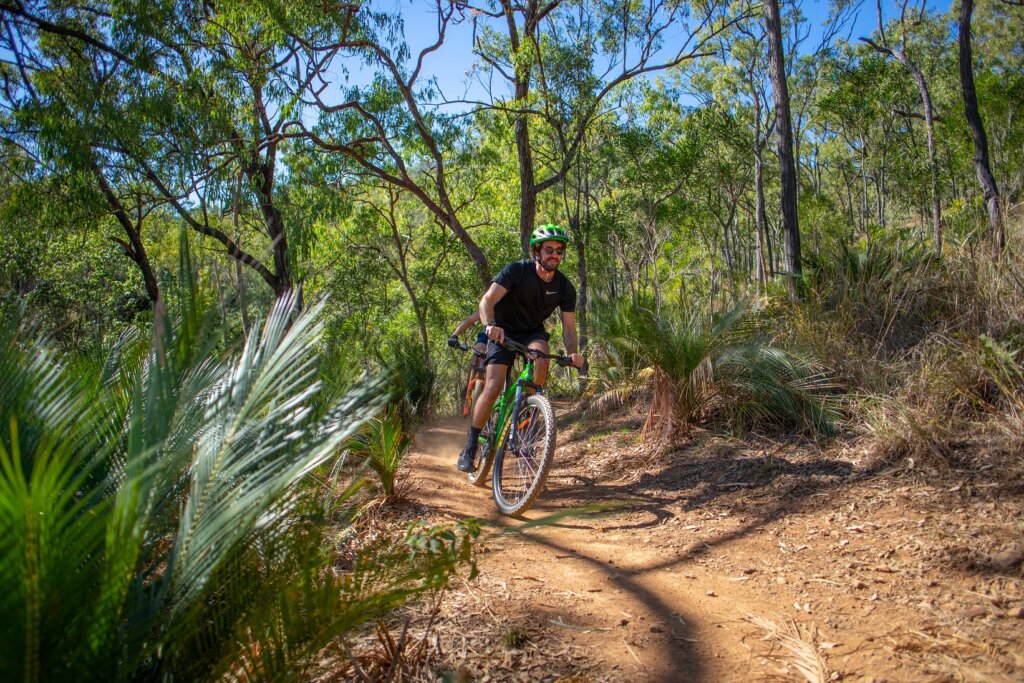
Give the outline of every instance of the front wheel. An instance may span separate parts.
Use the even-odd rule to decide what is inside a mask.
[[[553,409],[545,396],[536,394],[527,397],[517,416],[515,433],[499,448],[495,458],[492,485],[495,501],[501,513],[507,515],[517,515],[529,508],[542,491],[553,460],[556,438],[556,426]]]

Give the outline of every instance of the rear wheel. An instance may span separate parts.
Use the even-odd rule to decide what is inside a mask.
[[[482,378],[475,378],[470,380],[470,384],[467,390],[467,394],[463,415],[472,419],[474,412],[476,403],[483,390],[485,382]]]
[[[528,396],[518,414],[515,435],[507,440],[495,459],[492,484],[495,501],[500,511],[506,515],[515,515],[527,510],[541,493],[553,460],[556,437],[556,427],[553,410],[547,398],[542,395],[537,394]]]
[[[491,413],[480,435],[475,463],[477,466],[475,471],[467,473],[467,477],[470,483],[481,487],[486,486],[487,476],[491,470],[494,455],[496,439],[494,434],[498,419],[498,411],[495,407]]]

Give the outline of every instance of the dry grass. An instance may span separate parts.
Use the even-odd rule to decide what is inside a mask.
[[[813,626],[801,626],[792,620],[779,616],[779,622],[758,615],[744,613],[744,621],[756,627],[761,633],[759,641],[767,645],[767,652],[758,653],[760,657],[781,667],[778,673],[781,680],[792,681],[794,673],[809,683],[824,683],[832,679],[828,667],[817,651],[816,630]]]
[[[936,681],[964,681],[968,683],[999,683],[1020,680],[998,669],[998,655],[991,639],[980,638],[976,635],[962,632],[957,629],[934,626],[926,626],[921,629],[901,630],[887,636],[888,648],[894,657],[911,662],[920,670],[928,670]]]

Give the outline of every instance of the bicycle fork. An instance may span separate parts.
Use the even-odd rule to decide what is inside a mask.
[[[543,388],[529,380],[525,380],[518,383],[514,397],[512,410],[509,419],[509,434],[504,443],[515,448],[515,443],[520,431],[529,426],[529,422],[520,425],[519,418],[523,406],[527,399],[527,395],[523,393],[524,386],[533,389],[537,395],[543,393]]]

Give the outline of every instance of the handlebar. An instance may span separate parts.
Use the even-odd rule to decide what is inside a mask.
[[[572,367],[578,371],[581,376],[587,376],[589,369],[589,362],[585,360],[582,368],[575,368],[570,357],[559,354],[549,354],[526,346],[507,338],[501,345],[506,348],[522,355],[537,358],[543,358],[554,360],[560,367]],[[463,351],[470,351],[482,358],[485,354],[476,351],[474,346],[459,342],[454,348]]]
[[[476,356],[482,357],[486,354],[476,351],[475,347],[468,344],[460,343],[454,347],[455,349],[463,351],[472,351]]]
[[[581,376],[586,376],[589,369],[589,363],[585,360],[582,368],[576,368],[572,365],[572,361],[570,357],[560,354],[551,354],[545,353],[537,349],[528,347],[518,343],[510,339],[506,339],[502,345],[511,350],[526,356],[530,356],[534,358],[545,358],[553,360],[561,367],[574,367],[578,371]]]

